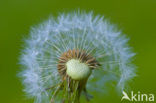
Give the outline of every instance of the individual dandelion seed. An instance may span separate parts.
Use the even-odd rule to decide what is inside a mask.
[[[79,12],[75,12],[73,13],[61,14],[56,18],[52,18],[36,27],[31,29],[30,37],[25,40],[26,44],[23,51],[21,56],[20,63],[22,64],[23,68],[20,74],[23,80],[23,83],[25,87],[24,91],[28,94],[28,96],[35,99],[35,103],[51,103],[55,102],[72,103],[79,103],[80,101],[81,94],[85,94],[87,100],[89,100],[91,96],[88,94],[87,90],[100,92],[104,93],[107,89],[105,83],[108,82],[115,82],[119,90],[121,91],[125,88],[125,84],[135,76],[135,70],[134,66],[131,62],[131,58],[135,55],[127,44],[128,39],[119,31],[102,16],[93,16],[93,13]]]

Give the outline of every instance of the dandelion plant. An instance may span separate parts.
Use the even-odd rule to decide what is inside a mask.
[[[90,95],[88,91],[96,90],[97,91],[103,92],[106,90],[104,88],[105,82],[116,81],[116,87],[121,91],[125,88],[125,84],[131,79],[135,76],[134,66],[131,62],[132,58],[135,54],[131,50],[127,43],[128,39],[120,32],[122,31],[117,30],[115,26],[109,23],[104,17],[99,15],[95,17],[93,13],[79,12],[74,12],[72,13],[61,14],[56,18],[52,17],[48,20],[37,26],[32,28],[29,37],[25,41],[25,45],[23,50],[21,56],[20,62],[22,66],[22,70],[20,74],[23,83],[25,87],[24,90],[30,98],[34,98],[34,103],[80,103],[80,99],[82,94],[84,94],[87,100],[90,100],[92,96]]]

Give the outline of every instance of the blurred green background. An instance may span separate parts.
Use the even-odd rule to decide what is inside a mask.
[[[93,10],[95,14],[99,14],[103,15],[111,21],[112,23],[117,24],[120,29],[131,38],[129,44],[133,47],[135,52],[137,52],[134,63],[138,66],[138,74],[137,78],[135,78],[131,84],[131,89],[135,91],[139,91],[142,93],[154,93],[156,96],[156,0],[0,0],[0,103],[32,103],[32,100],[27,100],[24,93],[22,91],[22,87],[21,83],[17,77],[17,75],[19,68],[18,60],[22,46],[24,37],[29,34],[30,27],[43,21],[47,19],[49,16],[51,14],[55,16],[60,12],[66,12],[75,10],[79,9],[88,11]],[[91,103],[120,103],[120,97],[116,93],[111,90],[112,92],[106,95],[102,95],[94,94],[94,98]]]

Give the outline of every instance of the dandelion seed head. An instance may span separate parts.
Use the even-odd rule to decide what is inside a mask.
[[[98,89],[102,92],[106,90],[103,88],[107,82],[116,81],[116,86],[122,90],[125,88],[125,84],[135,76],[135,66],[131,63],[132,57],[136,54],[131,51],[131,49],[127,43],[128,41],[127,37],[117,30],[115,26],[111,24],[102,16],[94,16],[92,12],[88,13],[84,12],[75,12],[73,13],[61,14],[56,18],[51,18],[38,26],[31,29],[30,36],[26,41],[26,45],[22,53],[21,57],[20,62],[23,66],[20,75],[22,77],[23,81],[22,81],[25,87],[24,91],[28,94],[29,97],[35,98],[35,102],[38,103],[49,102],[53,94],[53,91],[49,91],[45,90],[45,89],[57,84],[61,81],[61,77],[58,71],[58,63],[60,60],[61,55],[65,53],[70,50],[78,50],[85,51],[85,53],[92,56],[96,58],[96,66],[98,61],[99,65],[100,63],[99,69],[94,70],[91,74],[89,69],[86,68],[90,66],[83,65],[87,72],[83,75],[82,73],[81,77],[90,75],[87,85],[88,89],[93,90],[90,88]],[[70,66],[67,73],[69,73],[71,69],[70,67],[75,66],[68,61],[67,68],[70,64]],[[75,74],[70,74],[73,75],[77,78]]]

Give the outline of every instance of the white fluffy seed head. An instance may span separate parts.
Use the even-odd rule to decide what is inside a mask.
[[[20,61],[22,65],[22,71],[20,74],[23,80],[23,83],[25,87],[24,91],[29,95],[29,97],[35,98],[35,103],[49,103],[51,98],[53,94],[51,91],[46,91],[45,89],[58,84],[61,80],[57,70],[58,59],[62,54],[70,49],[72,50],[74,49],[85,50],[87,54],[91,54],[101,65],[101,66],[98,70],[94,70],[91,75],[89,79],[87,84],[88,90],[93,90],[104,93],[107,90],[105,83],[109,83],[113,82],[121,90],[128,87],[124,85],[135,76],[135,67],[131,62],[132,58],[135,54],[131,50],[131,49],[127,44],[128,39],[120,32],[122,31],[117,30],[115,26],[111,24],[102,16],[94,16],[92,12],[91,13],[81,12],[73,12],[75,13],[60,14],[56,19],[52,18],[32,29],[30,33],[30,37],[26,40],[26,44],[22,53]],[[73,69],[69,68],[74,66],[78,63],[75,61],[71,61],[67,64],[68,68],[67,73],[74,77],[77,75],[68,72]],[[87,72],[80,77],[88,76],[89,72],[86,66],[82,64],[82,66]],[[73,65],[69,63],[74,62]],[[78,76],[75,78],[79,78]]]
[[[66,63],[67,69],[67,71],[66,71],[68,75],[69,76],[73,79],[76,80],[80,80],[88,78],[91,72],[91,70],[86,63],[79,62],[81,61],[79,60],[72,59],[70,60]]]

